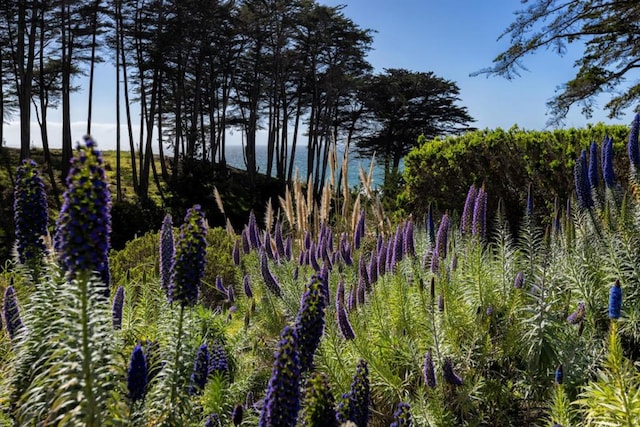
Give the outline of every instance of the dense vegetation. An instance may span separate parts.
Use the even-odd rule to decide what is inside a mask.
[[[440,212],[460,212],[470,185],[485,186],[491,194],[490,210],[494,212],[500,199],[503,203],[506,215],[512,225],[517,226],[525,210],[527,187],[533,185],[536,211],[544,225],[550,224],[554,209],[554,200],[566,201],[573,193],[573,169],[582,149],[588,149],[593,142],[601,143],[607,135],[612,138],[615,155],[614,168],[616,175],[627,181],[629,167],[623,156],[628,138],[629,130],[627,126],[612,126],[599,123],[585,128],[560,129],[549,131],[527,131],[514,126],[510,129],[480,130],[461,135],[432,139],[421,138],[420,146],[411,151],[404,159],[403,187],[399,191],[398,204],[419,217],[425,215],[430,205]]]
[[[35,221],[18,221],[17,259],[0,274],[3,293],[3,328],[0,337],[0,416],[5,423],[71,425],[202,425],[321,426],[353,421],[359,426],[414,425],[637,425],[640,421],[640,377],[633,365],[640,360],[638,243],[640,239],[640,201],[635,190],[640,183],[639,115],[634,121],[628,140],[629,188],[616,174],[612,139],[578,154],[573,172],[576,195],[556,207],[551,226],[544,232],[534,201],[535,187],[530,187],[522,222],[514,239],[502,208],[487,210],[492,188],[470,185],[459,217],[428,212],[426,222],[403,219],[393,224],[364,176],[364,192],[354,200],[346,193],[325,191],[320,205],[298,184],[281,196],[281,216],[269,208],[262,227],[252,212],[240,236],[229,230],[207,228],[200,205],[188,209],[183,221],[165,215],[161,231],[132,240],[123,250],[109,252],[110,200],[101,154],[91,140],[77,152],[52,240],[42,239],[39,219],[45,197],[37,164],[23,163],[16,173],[16,214]]]

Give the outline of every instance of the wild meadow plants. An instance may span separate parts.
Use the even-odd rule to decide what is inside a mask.
[[[533,203],[534,188],[530,186],[522,224],[507,224],[502,205],[497,212],[486,212],[492,188],[471,184],[461,213],[429,211],[425,218],[393,219],[385,213],[366,173],[362,171],[363,191],[356,195],[337,185],[334,173],[317,201],[312,186],[296,182],[280,199],[279,211],[269,208],[263,225],[251,212],[243,229],[209,229],[198,204],[185,212],[184,220],[167,216],[159,233],[139,237],[120,252],[109,251],[110,201],[100,154],[93,140],[87,139],[73,160],[63,207],[53,228],[43,228],[41,218],[47,214],[35,163],[23,162],[16,181],[16,261],[0,275],[3,297],[0,342],[0,425],[285,426],[622,425],[640,425],[640,266],[640,148],[638,144],[640,117],[634,118],[628,142],[629,174],[623,179],[614,175],[611,138],[584,150],[574,165],[575,197],[565,202],[556,199],[550,215]]]

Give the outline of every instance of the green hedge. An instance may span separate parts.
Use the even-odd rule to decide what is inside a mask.
[[[545,131],[526,131],[515,126],[510,129],[480,130],[457,136],[427,140],[421,137],[419,146],[410,152],[404,160],[404,179],[407,186],[398,197],[399,205],[419,216],[424,214],[431,203],[437,211],[461,212],[470,184],[485,185],[489,196],[490,211],[495,211],[495,207],[501,198],[504,202],[507,216],[512,224],[517,223],[525,209],[527,186],[533,184],[536,213],[549,217],[555,195],[563,202],[573,193],[573,168],[582,148],[587,148],[593,140],[600,144],[607,134],[614,139],[614,157],[616,176],[619,182],[627,183],[628,165],[626,150],[629,127],[621,125],[609,126],[600,123],[586,128]]]

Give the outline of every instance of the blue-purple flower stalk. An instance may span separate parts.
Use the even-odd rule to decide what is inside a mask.
[[[336,311],[337,321],[338,327],[343,337],[347,340],[351,340],[355,338],[355,334],[351,325],[349,321],[347,312],[345,307],[344,294],[344,281],[339,281],[336,296]]]
[[[602,147],[602,167],[603,179],[606,187],[612,189],[616,187],[616,181],[613,163],[613,156],[614,152],[613,147],[613,141],[611,137],[605,136]]]
[[[240,266],[241,260],[240,247],[240,243],[237,239],[236,241],[235,239],[234,244],[232,251],[232,259],[235,266]]]
[[[483,185],[478,191],[475,202],[474,206],[473,215],[472,230],[472,234],[481,238],[484,239],[486,235],[486,221],[487,199],[487,194],[485,189]]]
[[[14,218],[17,254],[19,262],[24,265],[31,265],[34,269],[38,269],[46,252],[44,238],[47,234],[48,213],[47,200],[44,185],[36,164],[33,160],[25,159],[17,169],[15,178],[14,201]]]
[[[416,258],[415,243],[415,228],[412,220],[408,220],[405,224],[404,229],[403,244],[404,242],[403,253],[412,258]]]
[[[619,319],[621,315],[622,299],[622,291],[619,279],[617,279],[610,289],[608,310],[610,319],[615,320]]]
[[[444,259],[447,255],[448,235],[450,223],[449,215],[444,214],[441,219],[437,233],[434,253],[437,253],[440,257]]]
[[[128,395],[132,402],[133,403],[144,398],[148,381],[148,368],[145,354],[141,346],[139,344],[134,347],[130,359],[127,379]]]
[[[369,420],[370,392],[368,365],[366,361],[361,358],[356,367],[356,372],[352,380],[350,391],[342,396],[343,398],[339,405],[337,417],[340,423],[344,423],[348,421],[352,421],[358,426],[367,426]]]
[[[301,304],[294,325],[294,330],[297,340],[301,373],[312,370],[314,355],[324,331],[325,319],[325,311],[327,303],[325,284],[326,278],[319,276],[314,276],[308,285],[302,297]]]
[[[435,389],[437,385],[437,381],[436,379],[434,363],[431,351],[426,351],[425,358],[423,368],[423,375],[426,385],[430,388]]]
[[[554,382],[558,385],[559,385],[563,384],[564,374],[563,370],[563,366],[561,363],[556,369],[554,376]]]
[[[577,307],[576,310],[567,317],[567,322],[570,324],[577,324],[581,323],[584,319],[586,315],[586,307],[584,302],[580,302]]]
[[[122,321],[125,291],[123,286],[118,286],[114,296],[112,307],[112,324],[114,330],[120,330],[122,326]]]
[[[272,371],[259,421],[259,427],[295,427],[300,407],[300,365],[297,341],[294,329],[286,325],[281,333],[281,337],[276,353]]]
[[[253,298],[253,293],[251,285],[251,279],[250,277],[247,273],[243,278],[243,288],[245,295],[249,298]]]
[[[637,173],[640,169],[640,149],[639,145],[640,123],[640,113],[635,115],[633,120],[631,126],[628,142],[628,154],[631,168],[633,173]]]
[[[449,384],[456,386],[461,386],[463,383],[463,379],[458,375],[454,371],[451,359],[447,357],[444,362],[443,367],[443,379]]]
[[[474,206],[478,191],[477,187],[473,183],[469,188],[466,198],[461,219],[461,230],[462,234],[468,234],[471,230]],[[430,209],[428,214],[432,213]]]
[[[410,405],[404,402],[400,402],[397,407],[396,413],[395,411],[394,416],[394,422],[390,423],[390,427],[412,427],[412,419],[410,409]]]
[[[208,349],[206,344],[202,344],[199,348],[196,354],[193,370],[190,377],[189,392],[190,395],[195,395],[200,393],[205,387],[208,376],[209,354]]]
[[[580,156],[577,160],[574,169],[574,180],[578,204],[581,209],[589,209],[593,207],[594,203],[591,192],[591,189],[588,176],[586,150],[583,149]]]
[[[213,347],[209,353],[208,373],[209,375],[218,374],[225,374],[229,371],[229,367],[227,354],[224,347],[220,341],[216,340],[214,343]]]
[[[514,281],[514,288],[518,289],[522,289],[522,288],[524,285],[524,272],[520,271],[516,274]]]
[[[206,248],[206,235],[207,229],[204,214],[201,209],[200,205],[195,205],[187,211],[184,222],[180,229],[180,234],[177,238],[170,287],[170,301],[185,306],[192,306],[196,304],[202,279],[204,275]]]
[[[3,312],[6,328],[11,340],[15,339],[24,327],[21,317],[16,293],[13,286],[9,285],[5,290],[3,302]]]
[[[276,296],[281,298],[282,294],[281,288],[277,280],[269,268],[267,255],[264,251],[260,251],[259,257],[260,259],[260,269],[261,275],[265,284],[266,288]]]
[[[596,143],[593,140],[590,146],[590,150],[588,168],[588,173],[589,183],[591,188],[597,188],[599,184],[599,180],[598,161],[598,148]]]
[[[64,201],[56,225],[55,245],[60,264],[70,279],[82,274],[89,274],[96,272],[105,285],[105,292],[108,296],[109,290],[108,285],[110,280],[108,254],[110,246],[111,218],[111,199],[105,172],[103,158],[94,141],[88,135],[85,139],[85,145],[78,147],[78,151],[72,160],[66,182],[67,188],[64,194]]]
[[[276,248],[278,253],[280,257],[285,257],[286,254],[285,245],[282,232],[282,227],[280,223],[281,222],[276,222],[274,234],[274,239]]]
[[[171,273],[173,266],[173,261],[175,252],[174,247],[172,215],[166,214],[163,220],[160,233],[159,257],[160,277],[161,285],[167,295],[168,295],[171,281]]]

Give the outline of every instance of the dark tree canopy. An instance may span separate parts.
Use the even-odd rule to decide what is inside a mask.
[[[414,72],[403,69],[386,69],[383,74],[372,76],[364,85],[361,94],[368,126],[363,137],[356,141],[359,152],[365,154],[377,153],[391,172],[396,172],[401,159],[416,145],[420,134],[430,139],[440,136],[460,133],[472,129],[467,125],[474,120],[469,116],[466,107],[457,106],[459,89],[455,83],[437,76],[431,72]]]
[[[573,105],[581,105],[583,114],[588,117],[592,114],[596,96],[605,93],[612,94],[605,107],[611,118],[620,116],[623,111],[637,103],[640,98],[640,83],[637,70],[640,66],[640,3],[636,0],[522,0],[526,7],[516,12],[516,19],[499,38],[510,37],[510,47],[495,58],[493,66],[479,71],[471,75],[483,74],[504,76],[509,79],[519,76],[521,71],[526,69],[523,62],[524,57],[541,49],[552,50],[563,56],[571,43],[584,46],[583,56],[574,64],[577,71],[575,77],[561,86],[558,93],[548,104],[552,116],[551,124],[560,123]]]

